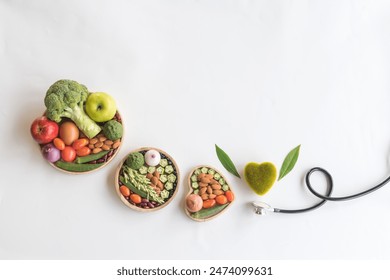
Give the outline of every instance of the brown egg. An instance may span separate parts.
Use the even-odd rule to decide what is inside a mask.
[[[61,124],[59,133],[60,137],[64,142],[67,146],[71,145],[73,142],[79,138],[79,132],[80,134],[78,127],[72,122],[68,121]]]

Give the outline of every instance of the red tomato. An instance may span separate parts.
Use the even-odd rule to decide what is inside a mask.
[[[120,189],[121,194],[126,197],[130,196],[130,192],[129,188],[128,188],[125,186],[121,186]]]
[[[216,200],[214,199],[207,199],[209,200],[205,200],[203,203],[203,208],[205,208],[205,209],[213,207],[216,203]]]
[[[72,147],[76,150],[77,150],[88,145],[89,144],[89,140],[86,138],[82,138],[75,140],[72,145]]]
[[[81,148],[76,150],[77,157],[78,156],[80,156],[81,157],[89,155],[91,153],[91,149],[89,147],[83,146],[85,147],[81,147]]]
[[[232,202],[234,199],[234,195],[232,191],[226,191],[225,193],[226,199],[227,197],[228,202]]]
[[[54,146],[59,150],[63,150],[65,148],[65,144],[62,139],[58,138],[55,138],[53,141]]]
[[[131,194],[130,197],[131,201],[136,204],[137,204],[141,203],[142,199],[141,196],[140,196],[137,194]]]
[[[215,199],[217,203],[217,204],[222,205],[226,204],[228,201],[227,197],[224,195],[218,195]]]
[[[72,162],[74,161],[76,157],[76,153],[75,149],[74,149],[70,146],[66,146],[61,152],[61,157],[64,161],[68,162]]]

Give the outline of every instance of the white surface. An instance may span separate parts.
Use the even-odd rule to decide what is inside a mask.
[[[390,258],[389,186],[363,199],[342,203],[330,203],[315,212],[299,215],[270,215],[265,218],[255,216],[247,204],[254,200],[261,200],[280,208],[307,206],[316,201],[303,186],[302,178],[308,169],[318,164],[334,174],[335,195],[345,195],[362,190],[386,177],[390,170],[387,159],[389,154],[390,54],[390,3],[386,1],[168,1],[4,1],[0,1],[0,92],[2,100],[0,126],[2,136],[0,202],[0,259],[167,259],[234,259],[375,259]],[[196,223],[186,217],[181,207],[188,187],[182,184],[175,200],[160,212],[146,214],[134,212],[123,205],[114,192],[113,177],[116,166],[129,150],[143,146],[157,146],[175,157],[185,178],[192,167],[199,164],[210,164],[222,170],[214,151],[214,142],[226,150],[241,170],[248,161],[272,161],[279,166],[287,152],[298,144],[302,144],[301,156],[294,171],[279,183],[264,198],[259,198],[242,182],[226,174],[235,188],[237,201],[225,214],[208,223]],[[30,123],[44,110],[43,97],[48,87],[59,78],[71,78],[84,83],[91,91],[106,91],[116,98],[126,124],[126,140],[117,158],[106,168],[90,175],[70,176],[54,170],[42,158],[29,134]]]

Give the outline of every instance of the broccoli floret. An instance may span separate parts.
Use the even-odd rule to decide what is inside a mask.
[[[123,134],[123,128],[122,124],[117,121],[113,120],[109,120],[111,121],[106,122],[103,128],[103,132],[106,137],[111,140],[114,141],[121,138]]]
[[[92,138],[96,136],[101,130],[100,126],[96,124],[93,120],[88,117],[84,110],[84,105],[89,93],[87,88],[83,85],[71,80],[59,80],[50,87],[46,93],[44,102],[47,109],[46,116],[50,119],[58,123],[65,117],[71,119],[77,126],[87,137]]]

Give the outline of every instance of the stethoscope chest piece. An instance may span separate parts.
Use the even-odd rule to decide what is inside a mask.
[[[264,216],[268,213],[266,212],[274,212],[274,209],[269,205],[263,202],[252,202],[252,206],[254,207],[255,214],[262,215],[260,216]]]

